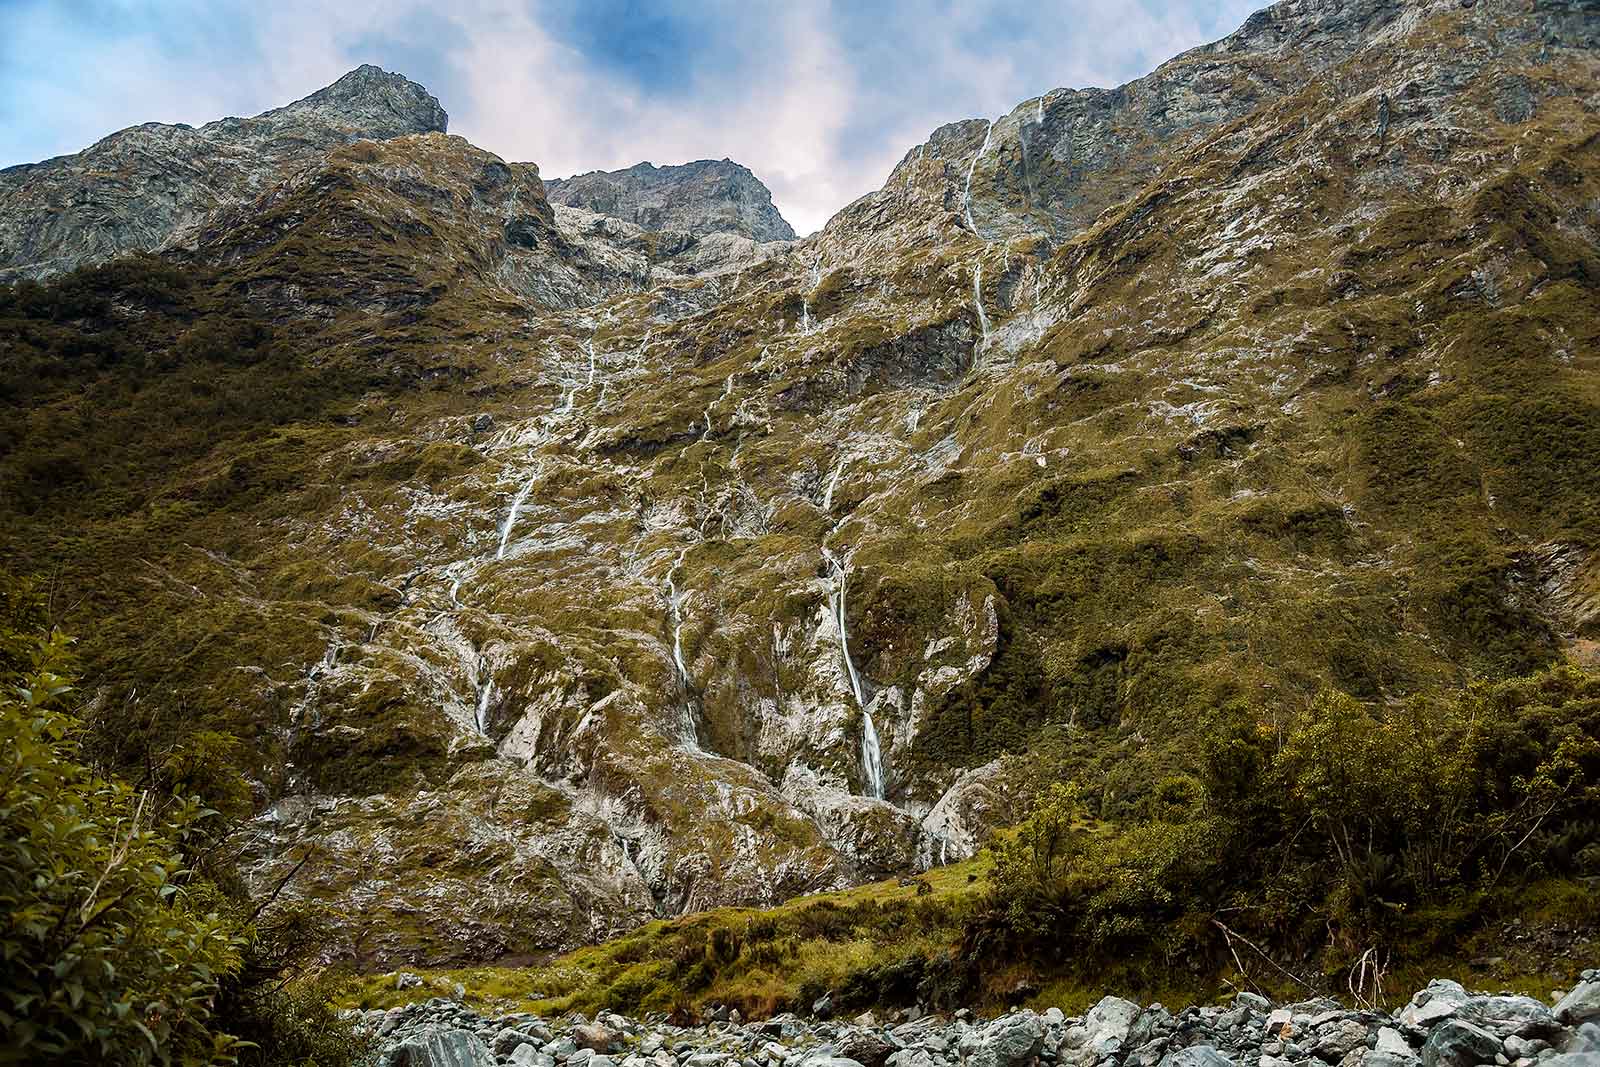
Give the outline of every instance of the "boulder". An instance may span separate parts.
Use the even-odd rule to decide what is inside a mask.
[[[1320,1030],[1311,1046],[1312,1053],[1319,1058],[1331,1063],[1340,1061],[1355,1049],[1367,1047],[1370,1034],[1366,1026],[1351,1017],[1332,1021]]]
[[[1552,1013],[1555,1019],[1566,1026],[1577,1026],[1590,1021],[1600,1020],[1600,980],[1592,979],[1580,982],[1555,1005]]]
[[[1439,1022],[1454,1015],[1465,1005],[1469,998],[1465,990],[1460,984],[1449,980],[1439,979],[1430,982],[1425,989],[1417,993],[1399,1015],[1400,1022],[1426,1031]]]
[[[1374,1048],[1377,1053],[1410,1061],[1415,1061],[1419,1055],[1400,1031],[1392,1027],[1383,1027],[1378,1030]]]
[[[831,994],[825,994],[813,1002],[812,1013],[817,1019],[826,1021],[832,1017],[834,1009]]]
[[[1502,1052],[1500,1040],[1490,1032],[1474,1024],[1461,1019],[1447,1018],[1434,1027],[1424,1046],[1422,1055],[1424,1067],[1472,1067],[1495,1062],[1495,1057]]]
[[[1103,998],[1084,1016],[1083,1025],[1087,1032],[1086,1044],[1102,1054],[1118,1049],[1127,1039],[1134,1022],[1142,1012],[1140,1006],[1122,998],[1108,996]]]
[[[483,1040],[471,1031],[460,1029],[429,1031],[394,1048],[387,1057],[388,1067],[496,1067],[495,1057]]]
[[[837,1044],[839,1055],[856,1061],[864,1067],[883,1067],[894,1048],[886,1040],[869,1030],[863,1029],[853,1029],[844,1034]]]
[[[597,1053],[609,1052],[617,1040],[617,1035],[607,1027],[597,1022],[577,1026],[572,1029],[571,1036],[577,1047],[591,1050]]]
[[[1459,1017],[1480,1026],[1503,1039],[1510,1036],[1543,1039],[1560,1032],[1561,1028],[1550,1008],[1532,997],[1512,995],[1470,997],[1460,1010]]]
[[[1160,1061],[1160,1067],[1235,1067],[1235,1062],[1212,1046],[1202,1044],[1192,1046],[1169,1054]]]
[[[1027,1067],[1035,1062],[1043,1045],[1045,1033],[1041,1020],[1031,1013],[1020,1012],[998,1018],[984,1028],[975,1052],[968,1061],[969,1067]]]

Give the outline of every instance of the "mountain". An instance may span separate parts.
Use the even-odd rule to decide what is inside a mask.
[[[733,233],[758,242],[794,240],[796,234],[771,201],[770,191],[746,168],[727,159],[719,161],[703,160],[677,166],[656,167],[646,161],[624,170],[608,172],[597,171],[545,182],[550,202],[628,221],[650,231],[680,231],[700,236],[712,233]]]
[[[199,730],[237,738],[254,816],[244,860],[264,890],[306,860],[284,892],[322,909],[338,930],[328,952],[367,964],[521,958],[724,902],[768,903],[971,856],[1050,776],[1095,782],[1105,818],[1148,802],[1155,783],[1192,765],[1205,722],[1235,704],[1273,718],[1331,689],[1377,705],[1600,653],[1600,26],[1589,3],[1291,0],[1118,90],[1054,90],[992,121],[968,119],[910,149],[882,188],[841,210],[818,235],[765,241],[778,231],[731,163],[551,183],[443,132],[443,111],[381,108],[347,80],[373,81],[417,102],[427,96],[361,70],[291,108],[197,130],[126,130],[79,157],[6,172],[0,227],[13,278],[154,248],[0,297],[0,506],[15,567],[51,578],[62,622],[83,636],[104,760],[148,767],[185,748]],[[148,145],[204,143],[191,170]]]
[[[0,170],[0,281],[43,276],[127,253],[180,245],[220,209],[245,202],[338,145],[446,130],[447,114],[424,88],[402,77],[366,64],[306,98],[251,118],[225,118],[199,127],[148,123],[116,132],[80,153]]]

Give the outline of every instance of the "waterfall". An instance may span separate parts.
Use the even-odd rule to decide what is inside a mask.
[[[808,299],[803,299],[803,312],[800,327],[802,334],[808,334],[813,331],[814,325],[809,312],[809,303]]]
[[[1045,121],[1045,99],[1042,95],[1037,102],[1037,123],[1042,126]]]
[[[591,387],[594,383],[596,372],[596,356],[592,339],[585,342],[589,358],[589,363],[587,385]]]
[[[989,335],[989,326],[983,304],[981,284],[981,262],[976,262],[974,266],[973,281],[973,288],[974,304],[981,332],[979,348],[987,346]]]
[[[970,163],[965,179],[963,197],[965,219],[969,229],[975,235],[979,235],[971,212],[971,183],[977,162],[989,147],[994,122],[990,119],[982,144]]]
[[[850,655],[846,623],[846,593],[847,569],[831,551],[824,546],[822,552],[835,577],[834,590],[831,599],[831,609],[838,627],[842,655],[853,696],[862,713],[862,727],[861,754],[867,789],[871,796],[882,800],[885,789],[885,774],[881,746],[869,708],[863,684]]]
[[[519,512],[531,491],[534,484],[534,479],[530,478],[518,492],[514,498],[500,531],[500,539],[496,556],[497,560],[504,558],[510,537]]]
[[[940,848],[940,854],[939,865],[943,866],[947,864],[947,859],[948,837],[941,834],[939,838]]]
[[[678,555],[666,578],[670,616],[673,623],[673,662],[682,688],[687,696],[691,691],[691,682],[688,669],[683,655],[681,635],[684,623],[682,612],[682,594],[676,586],[674,576],[688,550],[687,546]],[[701,751],[699,747],[693,702],[685,698],[684,707],[684,721],[681,729],[680,740],[684,748],[697,752]]]
[[[824,547],[823,552],[835,576],[835,586],[831,606],[839,632],[842,655],[853,694],[858,706],[865,711],[867,702],[861,680],[849,652],[846,624],[846,586],[847,570],[832,552]]]
[[[836,464],[827,485],[822,507],[824,512],[830,512],[835,491],[842,472],[849,462],[849,457],[841,457]]]
[[[875,798],[882,799],[885,793],[884,772],[881,748],[870,711],[863,708],[862,758],[868,792]]]

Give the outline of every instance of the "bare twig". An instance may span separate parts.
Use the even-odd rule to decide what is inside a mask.
[[[1308,991],[1314,991],[1313,987],[1291,972],[1280,965],[1250,940],[1237,932],[1233,931],[1219,920],[1213,917],[1211,921],[1224,935],[1232,951],[1232,940],[1236,938],[1259,956],[1275,970]]]

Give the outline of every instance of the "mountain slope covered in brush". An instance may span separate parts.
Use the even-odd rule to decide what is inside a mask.
[[[1096,783],[1100,817],[1136,810],[1165,775],[1189,768],[1209,714],[1242,705],[1270,726],[1334,689],[1373,706],[1598,654],[1600,623],[1600,28],[1591,3],[1294,0],[1116,90],[1054,90],[999,117],[943,125],[817,235],[790,242],[775,224],[727,232],[751,190],[709,191],[664,223],[583,198],[444,132],[444,114],[421,87],[365,67],[299,105],[194,131],[136,126],[77,156],[0,173],[0,265],[20,283],[0,291],[0,491],[6,559],[49,582],[61,621],[80,634],[102,758],[138,769],[204,730],[236,736],[256,815],[245,868],[265,888],[311,855],[286,890],[337,924],[333,953],[368,963],[519,958],[716,904],[763,904],[964,858],[1025,812],[1044,769]],[[56,211],[63,190],[87,185],[86,207]]]

